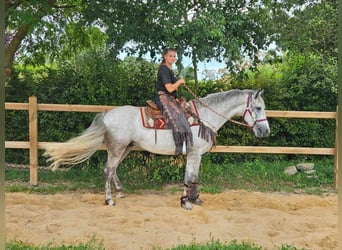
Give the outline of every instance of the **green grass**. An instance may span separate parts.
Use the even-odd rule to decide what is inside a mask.
[[[6,188],[6,192],[23,192],[49,194],[53,194],[59,192],[82,191],[93,192],[97,193],[103,191],[104,181],[102,171],[99,169],[89,169],[71,168],[64,171],[58,171],[54,172],[48,171],[39,171],[38,175],[39,181],[38,186],[34,186],[28,185],[29,181],[29,169],[6,169],[5,172]]]
[[[176,247],[168,249],[166,250],[266,250],[266,249],[249,242],[243,242],[239,243],[235,240],[232,241],[228,243],[223,243],[218,240],[211,239],[211,240],[206,243],[201,244],[194,242],[188,245],[180,245]],[[277,248],[279,250],[300,250],[290,245],[283,245]]]
[[[284,174],[284,169],[289,166],[299,163],[299,161],[264,161],[256,159],[237,163],[226,160],[214,164],[209,157],[203,157],[202,164],[200,170],[200,187],[201,192],[212,193],[219,193],[225,190],[234,190],[241,189],[250,191],[271,192],[282,192],[303,193],[319,195],[326,192],[334,192],[334,180],[333,159],[328,159],[309,161],[315,163],[315,178],[308,178],[305,173],[298,173],[293,176],[288,176]],[[62,171],[39,171],[39,186],[29,186],[29,170],[17,169],[5,169],[6,192],[34,192],[46,194],[53,194],[59,192],[82,191],[86,192],[101,193],[104,191],[104,180],[102,167],[76,167],[78,166]],[[185,167],[173,165],[164,160],[156,158],[145,164],[141,164],[138,160],[129,159],[123,163],[118,170],[118,175],[124,187],[125,192],[132,193],[138,193],[145,189],[162,190],[166,184],[177,184],[182,185],[184,176]],[[170,192],[178,192],[177,188],[173,187]]]
[[[102,241],[99,240],[94,237],[85,243],[80,243],[77,245],[66,245],[64,244],[58,245],[54,243],[49,243],[44,245],[34,246],[21,241],[13,240],[5,244],[5,250],[104,250],[105,248]],[[213,239],[205,243],[201,244],[194,242],[188,245],[181,245],[165,250],[266,250],[266,249],[251,243],[245,242],[239,243],[235,240],[228,243],[222,243],[218,240]],[[301,250],[289,245],[283,245],[276,249],[281,250]],[[159,248],[154,248],[154,250],[162,250]]]
[[[58,245],[52,242],[44,245],[35,246],[21,241],[13,240],[5,244],[5,250],[104,250],[103,241],[98,239],[94,236],[87,242],[85,243],[80,243],[76,245],[72,245],[58,244]]]

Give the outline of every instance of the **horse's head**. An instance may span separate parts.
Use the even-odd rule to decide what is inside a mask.
[[[247,124],[253,131],[256,137],[265,137],[269,136],[270,132],[269,124],[266,116],[265,109],[265,104],[263,98],[262,99],[263,90],[258,90],[253,93],[248,95],[246,108],[243,114],[243,118]]]

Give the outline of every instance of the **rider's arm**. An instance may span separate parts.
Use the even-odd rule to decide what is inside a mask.
[[[178,88],[180,85],[185,83],[185,81],[182,77],[181,79],[178,79],[175,83],[171,84],[173,83],[168,83],[164,84],[165,87],[169,93],[171,93],[178,90]]]

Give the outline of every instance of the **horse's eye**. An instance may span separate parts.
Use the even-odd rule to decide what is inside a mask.
[[[257,111],[261,111],[263,109],[260,107],[255,107],[256,112]]]

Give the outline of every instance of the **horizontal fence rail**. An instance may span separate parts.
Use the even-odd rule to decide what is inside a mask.
[[[5,141],[5,148],[20,149],[30,149],[30,185],[38,185],[38,149],[45,149],[48,145],[62,143],[60,142],[38,142],[38,111],[71,112],[102,112],[110,110],[119,106],[84,105],[60,104],[38,104],[35,96],[29,97],[29,103],[21,103],[5,102],[5,109],[10,110],[29,110],[29,135],[30,141]],[[263,146],[226,146],[218,145],[212,148],[209,152],[224,153],[252,153],[275,154],[297,154],[320,155],[334,155],[334,185],[337,190],[338,183],[338,146],[337,142],[338,134],[338,123],[337,119],[338,115],[338,108],[336,112],[297,111],[287,111],[267,110],[266,113],[267,117],[282,118],[297,118],[320,119],[335,119],[336,123],[335,138],[335,148],[322,148],[300,147],[285,147]],[[105,150],[104,144],[98,150]],[[143,150],[137,147],[133,147],[133,150]]]
[[[209,152],[224,153],[257,153],[280,154],[296,154],[319,155],[335,155],[335,148],[320,148],[298,147],[285,147],[263,146],[221,146],[219,145],[212,148]],[[5,148],[20,149],[30,149],[30,143],[26,141],[5,141]],[[48,145],[57,144],[63,144],[58,142],[38,142],[38,149],[45,149]],[[139,147],[135,146],[131,149],[136,151],[141,150]],[[105,146],[101,146],[98,150],[106,150]]]

